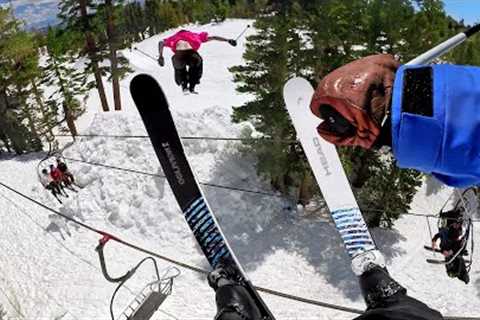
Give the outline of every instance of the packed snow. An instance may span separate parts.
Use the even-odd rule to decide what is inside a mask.
[[[109,319],[109,300],[117,284],[108,283],[102,276],[95,248],[100,236],[63,219],[5,189],[0,186],[0,222],[2,229],[0,240],[0,301],[12,318],[27,319]],[[237,256],[255,285],[266,287],[302,297],[359,309],[365,308],[355,277],[351,271],[348,258],[333,224],[318,214],[300,214],[291,200],[276,196],[268,196],[204,186],[206,196]],[[37,164],[45,157],[44,153],[1,157],[0,181],[73,218],[165,256],[205,269],[208,265],[188,227],[165,179],[120,171],[73,161],[67,161],[82,188],[78,193],[71,192],[62,206],[42,188],[37,178]],[[138,50],[124,50],[123,54],[137,73],[149,73],[157,79],[166,93],[181,136],[237,137],[247,124],[231,124],[232,106],[239,106],[252,97],[237,92],[228,68],[241,63],[246,41],[242,38],[236,48],[217,41],[205,44],[200,51],[204,59],[204,75],[198,88],[200,95],[184,95],[173,81],[173,69],[169,60],[171,53],[166,53],[166,66],[162,68]],[[371,230],[386,257],[390,272],[410,293],[446,315],[467,316],[480,316],[480,265],[474,262],[469,285],[448,277],[443,266],[427,264],[424,260],[433,256],[422,247],[431,242],[427,222],[424,217],[404,216],[397,221],[393,230]],[[238,143],[204,140],[184,140],[186,151],[200,182],[274,193],[267,182],[257,176],[255,159],[238,151]],[[73,144],[69,139],[63,139],[64,157],[163,175],[148,139],[78,138]],[[182,274],[175,280],[173,292],[151,319],[213,319],[215,312],[214,293],[208,286],[204,275],[181,268]],[[128,91],[129,82],[132,76],[122,80],[123,112],[102,113],[96,92],[92,91],[85,114],[78,123],[81,134],[146,135],[145,130]],[[266,294],[261,294],[277,319],[353,319],[356,315],[301,303]],[[412,212],[435,215],[452,191],[428,179],[413,200]],[[120,276],[146,255],[111,241],[106,246],[107,266],[112,276]],[[154,278],[153,267],[148,263],[141,267],[119,292],[114,305],[114,312],[117,316],[141,288]],[[221,24],[187,27],[196,30],[231,38],[253,22],[248,20],[229,20]],[[157,56],[157,42],[177,30],[171,30],[134,46],[152,56]],[[161,269],[169,267],[171,263],[156,259]],[[436,220],[430,219],[432,232],[436,232]],[[251,27],[246,35],[256,32]]]

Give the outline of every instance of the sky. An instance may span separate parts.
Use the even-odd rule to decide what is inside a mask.
[[[454,18],[457,19],[464,19],[466,23],[471,25],[480,22],[480,0],[444,0],[446,12]]]
[[[60,0],[0,0],[0,5],[8,5],[10,1],[15,9],[15,16],[24,20],[28,28],[37,27],[42,27],[54,24],[58,21],[56,15],[58,10],[57,5]],[[445,6],[447,13],[457,19],[464,19],[467,24],[473,24],[476,22],[480,22],[480,0],[444,0]]]

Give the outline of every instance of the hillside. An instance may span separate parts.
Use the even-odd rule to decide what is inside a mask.
[[[109,299],[116,286],[106,281],[101,274],[95,249],[99,236],[62,220],[41,208],[0,187],[0,224],[2,228],[0,239],[0,301],[11,316],[27,319],[109,319]],[[332,224],[314,215],[303,217],[292,209],[289,199],[205,186],[206,195],[240,261],[255,284],[306,298],[361,309],[365,307],[340,238]],[[207,264],[184,220],[165,179],[115,170],[69,160],[69,165],[83,187],[78,194],[70,193],[70,198],[60,205],[38,183],[36,169],[44,154],[31,154],[19,157],[0,158],[0,181],[74,218],[165,256],[207,269]],[[174,83],[169,51],[166,55],[166,66],[162,68],[137,50],[125,50],[123,54],[137,73],[150,73],[157,79],[166,93],[181,136],[238,137],[244,125],[231,124],[232,106],[238,106],[252,97],[237,93],[228,68],[241,63],[245,39],[235,48],[219,42],[206,43],[201,50],[204,61],[204,76],[198,88],[200,95],[184,95]],[[471,273],[471,283],[467,286],[459,281],[448,278],[443,267],[427,264],[424,259],[432,256],[422,248],[429,243],[429,233],[425,217],[405,216],[398,220],[393,231],[373,230],[373,235],[386,256],[390,272],[410,293],[446,315],[480,316],[480,264],[474,264]],[[255,158],[237,152],[237,141],[185,140],[186,151],[197,175],[201,182],[273,193],[268,184],[256,175]],[[64,157],[101,164],[137,170],[161,175],[162,171],[148,139],[118,139],[97,137],[79,139],[65,148]],[[214,296],[203,275],[182,269],[182,274],[175,282],[173,292],[152,319],[212,319],[215,313]],[[130,77],[122,81],[124,112],[102,113],[96,93],[92,92],[86,114],[78,121],[81,134],[110,135],[145,135],[145,131],[128,92]],[[353,315],[287,300],[269,295],[262,295],[278,319],[354,319]],[[428,180],[415,197],[411,212],[434,215],[452,191]],[[120,275],[134,266],[145,255],[111,242],[106,247],[109,270],[113,275]],[[141,268],[119,293],[114,307],[118,314],[133,297],[133,293],[152,279],[153,270],[150,266]],[[235,37],[251,20],[230,20],[222,24],[189,27],[225,37]],[[172,31],[138,43],[137,48],[156,57],[157,42]],[[158,259],[161,269],[172,265]],[[436,230],[436,221],[430,219],[431,226]],[[478,228],[474,231],[477,239],[480,234]],[[65,146],[71,140],[64,139]]]

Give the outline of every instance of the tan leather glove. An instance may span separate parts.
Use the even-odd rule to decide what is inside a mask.
[[[347,64],[326,75],[319,84],[311,101],[311,109],[314,114],[325,120],[317,128],[319,134],[328,141],[337,145],[360,146],[366,148],[371,148],[380,133],[380,127],[385,116],[389,110],[395,73],[400,64],[392,55],[380,54],[365,57]]]

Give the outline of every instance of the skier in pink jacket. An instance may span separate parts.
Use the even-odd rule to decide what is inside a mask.
[[[159,55],[158,62],[160,66],[164,66],[165,63],[163,55],[163,51],[164,47],[169,47],[174,53],[172,60],[175,72],[175,80],[177,85],[181,86],[184,92],[190,91],[191,93],[195,93],[195,86],[200,83],[203,71],[203,61],[198,52],[201,44],[213,40],[228,42],[231,46],[236,46],[236,40],[223,38],[218,36],[209,36],[207,32],[203,32],[197,33],[186,30],[180,30],[180,31],[171,36],[164,39],[159,42]]]

